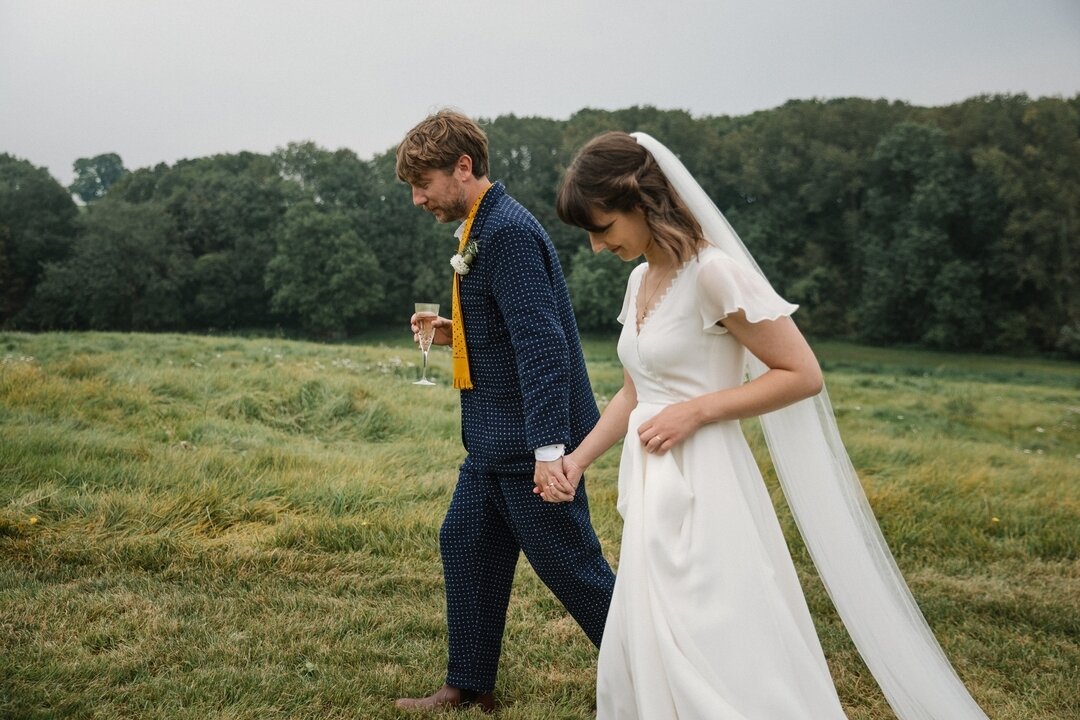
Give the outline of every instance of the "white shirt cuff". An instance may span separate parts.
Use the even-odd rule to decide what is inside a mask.
[[[564,455],[565,451],[565,444],[555,444],[536,448],[534,451],[536,461],[550,462],[558,459]]]

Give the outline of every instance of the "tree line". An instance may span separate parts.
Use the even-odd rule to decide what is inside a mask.
[[[552,206],[559,178],[576,149],[595,134],[610,129],[648,131],[675,151],[726,215],[781,294],[802,306],[796,318],[810,336],[958,350],[1053,353],[1080,358],[1080,99],[995,95],[932,109],[876,99],[799,100],[751,115],[694,117],[685,112],[638,106],[618,111],[582,110],[565,121],[508,115],[483,122],[491,142],[491,174],[543,222],[560,253],[582,330],[613,329],[630,268],[608,254],[593,256],[581,231],[561,225]],[[73,186],[64,188],[44,170],[8,154],[0,154],[0,324],[8,328],[221,331],[267,328],[331,339],[407,318],[415,300],[449,302],[453,232],[411,206],[409,189],[395,177],[393,148],[368,160],[306,142],[290,144],[271,154],[225,154],[128,171],[115,153],[78,160]]]

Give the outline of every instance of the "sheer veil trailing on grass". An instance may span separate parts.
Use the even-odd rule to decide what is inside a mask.
[[[957,676],[920,611],[884,539],[841,440],[828,397],[824,388],[818,395],[761,417],[762,426],[779,480],[804,541],[827,590],[857,648],[900,720],[963,720],[986,717]],[[707,241],[760,274],[759,267],[720,211],[673,153],[657,140],[643,133],[632,133],[638,143],[648,150],[702,227]],[[748,352],[747,372],[752,379],[768,369]]]

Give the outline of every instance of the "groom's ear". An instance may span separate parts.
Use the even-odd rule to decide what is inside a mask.
[[[465,181],[472,177],[473,173],[473,162],[471,156],[463,153],[457,160],[453,167],[453,173],[460,181]]]

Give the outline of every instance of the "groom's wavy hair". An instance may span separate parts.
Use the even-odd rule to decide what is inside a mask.
[[[410,184],[417,184],[422,174],[431,169],[446,171],[451,170],[462,155],[468,155],[472,160],[473,176],[480,179],[488,174],[488,141],[486,135],[476,122],[463,114],[454,110],[444,109],[430,115],[409,131],[398,146],[396,153],[396,170],[398,178]]]
[[[606,229],[596,224],[592,214],[597,210],[604,212],[629,212],[638,207],[642,208],[654,243],[681,263],[693,257],[706,242],[700,225],[683,201],[674,190],[652,155],[628,133],[613,131],[596,136],[581,148],[566,171],[556,199],[557,214],[564,223],[595,233]]]

